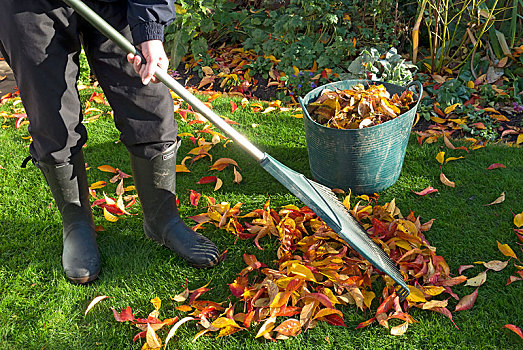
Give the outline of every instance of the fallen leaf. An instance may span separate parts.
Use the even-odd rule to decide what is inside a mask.
[[[193,190],[190,190],[190,201],[191,205],[196,206],[197,206],[199,201],[201,197],[201,194]]]
[[[494,260],[482,264],[488,269],[498,272],[504,269],[507,265],[509,261],[510,260],[504,261]]]
[[[101,165],[103,166],[99,166],[96,168],[100,170],[100,171],[113,173],[117,173],[117,170],[113,167],[109,165]]]
[[[523,212],[514,216],[514,220],[513,221],[515,226],[519,228],[523,226]]]
[[[135,318],[132,312],[132,310],[130,306],[125,307],[127,308],[123,308],[121,313],[119,313],[114,309],[112,309],[115,320],[119,322],[133,321]]]
[[[104,216],[104,217],[107,221],[114,222],[118,221],[118,217],[112,214],[108,211],[106,207],[103,208]]]
[[[474,265],[461,265],[458,269],[458,274],[460,274],[464,271],[470,268],[472,268],[476,266]]]
[[[523,339],[523,333],[522,329],[514,325],[510,324],[505,324],[507,325],[502,326],[516,333],[519,337]]]
[[[423,190],[419,192],[416,192],[411,189],[412,192],[420,196],[424,196],[431,193],[437,192],[439,191],[431,186],[429,186]]]
[[[157,335],[154,330],[151,326],[150,323],[147,323],[147,328],[146,339],[147,343],[146,343],[148,347],[153,349],[160,348],[162,345],[161,340]]]
[[[235,166],[234,168],[234,178],[233,182],[239,184],[242,180],[242,176],[237,170]]]
[[[164,346],[166,347],[171,338],[173,337],[176,331],[182,324],[195,319],[194,317],[185,317],[181,319],[174,325],[173,326],[166,337]]]
[[[286,336],[295,336],[301,333],[301,326],[300,322],[296,319],[292,318],[286,320],[279,325],[275,328],[272,330]]]
[[[409,324],[408,322],[404,322],[404,323],[397,326],[392,327],[390,331],[390,334],[396,336],[400,336],[404,334],[407,331]]]
[[[483,205],[485,206],[488,206],[496,204],[499,204],[505,201],[505,192],[502,192],[500,196],[495,200],[492,202],[488,204]]]
[[[440,164],[443,164],[444,163],[444,159],[445,153],[446,152],[442,151],[437,154],[436,159]]]
[[[490,170],[498,168],[506,168],[506,166],[500,163],[494,163],[490,165],[487,169],[488,170]]]
[[[218,189],[222,187],[223,183],[223,181],[219,178],[217,178],[215,187],[214,187],[213,191],[217,191]]]
[[[197,182],[195,183],[199,184],[203,184],[214,183],[216,182],[218,178],[215,176],[207,176],[200,178],[201,179]]]
[[[487,278],[487,274],[486,271],[484,271],[480,273],[475,277],[467,280],[465,286],[472,286],[477,287],[481,286],[485,282]]]
[[[236,166],[236,167],[240,168],[237,163],[237,162],[230,158],[220,158],[212,165],[210,169],[213,170],[221,171],[227,167],[227,166],[232,165]]]
[[[497,242],[498,248],[502,254],[506,255],[504,256],[512,257],[515,259],[517,259],[517,257],[515,253],[508,245],[509,244],[501,244],[498,240]]]
[[[107,184],[107,182],[103,181],[98,181],[94,183],[93,182],[90,186],[90,189],[99,189],[105,187]]]
[[[456,306],[455,311],[461,311],[468,310],[472,308],[476,300],[478,294],[479,288],[479,286],[472,294],[465,296],[460,300]]]
[[[443,174],[442,170],[441,169],[440,176],[440,181],[447,186],[455,188],[455,183],[451,181]]]
[[[108,296],[102,295],[104,296],[98,296],[94,298],[88,306],[84,314],[84,318],[90,310],[99,302],[105,299],[110,297]]]

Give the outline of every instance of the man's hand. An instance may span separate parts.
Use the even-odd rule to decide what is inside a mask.
[[[158,40],[149,40],[151,41],[146,41],[138,45],[137,47],[141,52],[147,62],[144,65],[141,58],[130,53],[127,56],[128,61],[133,64],[134,69],[140,76],[144,85],[147,85],[150,81],[157,84],[159,81],[154,75],[157,66],[162,70],[167,71],[168,65],[168,60],[164,50],[162,41]]]

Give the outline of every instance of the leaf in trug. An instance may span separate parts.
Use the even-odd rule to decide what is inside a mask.
[[[190,201],[191,205],[196,206],[197,206],[199,201],[201,197],[201,194],[193,190],[190,190]]]
[[[481,286],[485,282],[487,278],[487,274],[486,271],[484,271],[480,273],[475,277],[467,280],[465,286],[470,286],[477,287]]]
[[[444,159],[445,153],[446,152],[442,151],[437,154],[436,159],[440,164],[444,164]]]
[[[100,171],[113,173],[117,173],[117,170],[113,167],[109,165],[101,165],[103,166],[99,166],[96,168],[100,170]]]
[[[274,327],[274,331],[284,335],[287,336],[295,336],[301,333],[301,325],[300,323],[297,319],[291,318],[283,322],[275,328]]]
[[[173,337],[176,331],[183,323],[193,320],[195,320],[195,318],[191,317],[185,317],[181,319],[171,328],[171,329],[166,337],[164,346],[166,347],[171,338]]]
[[[485,206],[488,206],[496,204],[499,204],[505,201],[505,192],[502,192],[500,196],[495,200],[492,202],[488,204],[483,205]]]
[[[221,171],[227,167],[227,166],[232,165],[236,166],[236,167],[240,168],[237,163],[233,159],[229,158],[220,158],[212,165],[210,169],[213,170]]]
[[[404,322],[403,324],[396,326],[392,327],[390,331],[390,334],[396,336],[400,336],[404,334],[407,330],[409,325],[409,322]]]
[[[109,296],[102,295],[104,296],[98,296],[93,299],[88,306],[84,314],[84,318],[90,310],[99,302],[104,299],[109,298]]]
[[[447,186],[455,188],[455,183],[451,181],[443,174],[442,170],[441,168],[440,177],[440,181]]]
[[[494,163],[490,165],[487,169],[488,170],[490,170],[498,168],[506,168],[506,166],[500,163]]]
[[[118,221],[118,217],[112,214],[108,211],[106,207],[103,208],[104,217],[107,221],[114,222]]]
[[[98,181],[96,182],[91,184],[89,188],[94,190],[95,189],[99,189],[105,187],[107,184],[107,182],[103,181]]]
[[[242,176],[237,170],[235,166],[234,168],[234,178],[233,182],[239,184],[242,180]]]
[[[507,324],[503,326],[503,327],[508,329],[514,332],[520,337],[523,339],[523,332],[521,328],[511,324]]]
[[[479,288],[479,286],[473,293],[464,297],[460,300],[456,306],[455,311],[461,311],[468,310],[472,308],[476,300],[478,294]]]
[[[412,192],[420,196],[424,196],[431,193],[437,192],[439,191],[431,186],[428,186],[423,190],[419,192],[416,192],[411,189]]]
[[[488,269],[498,272],[504,269],[508,264],[509,260],[505,261],[494,260],[482,264]]]

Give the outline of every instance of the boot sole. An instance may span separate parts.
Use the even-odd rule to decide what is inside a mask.
[[[79,278],[75,278],[67,276],[68,279],[72,282],[76,284],[86,284],[95,280],[98,278],[98,272],[97,274],[89,276]]]

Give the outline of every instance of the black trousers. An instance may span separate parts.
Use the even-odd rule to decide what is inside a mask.
[[[114,111],[115,124],[120,133],[120,139],[132,154],[149,160],[176,142],[177,125],[174,119],[173,104],[168,88],[161,84],[143,85],[139,76],[128,62],[124,52],[59,0],[3,0],[0,12],[0,49],[13,71],[29,121],[29,131],[32,138],[30,153],[34,160],[54,164],[68,162],[71,156],[79,152],[87,140],[87,132],[82,122],[82,109],[76,84],[79,73],[79,54],[83,45],[90,66]],[[126,12],[126,1],[107,2],[86,0],[87,4],[127,38],[131,38]]]

